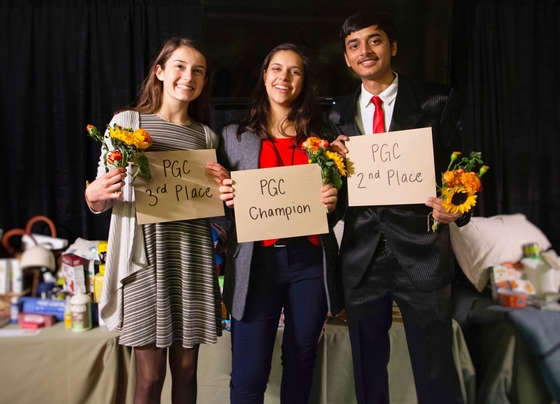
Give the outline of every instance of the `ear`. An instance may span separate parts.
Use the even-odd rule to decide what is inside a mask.
[[[397,41],[395,40],[391,45],[391,53],[392,57],[396,56],[397,52]]]
[[[344,52],[344,56],[347,67],[351,67],[351,65],[348,59],[346,52]]]
[[[156,76],[160,81],[164,81],[164,70],[160,67],[162,66],[158,64],[157,66],[156,64]]]
[[[267,72],[266,68],[264,71],[263,69],[263,82],[267,83],[266,82]]]

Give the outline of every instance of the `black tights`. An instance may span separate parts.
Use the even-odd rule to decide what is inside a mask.
[[[168,348],[158,348],[154,345],[134,348],[136,364],[136,386],[134,404],[149,404],[160,403],[162,390],[166,375],[167,363],[166,363]],[[199,345],[189,348],[183,348],[180,342],[174,342],[169,349],[169,364],[172,380],[172,402],[194,404],[197,397],[197,366]]]

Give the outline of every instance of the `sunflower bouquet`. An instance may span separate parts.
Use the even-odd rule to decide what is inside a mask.
[[[458,160],[461,153],[456,151],[452,153],[448,167],[446,172],[442,174],[442,185],[438,187],[439,194],[439,198],[444,200],[442,205],[448,213],[464,213],[470,211],[471,208],[476,205],[477,193],[482,190],[480,178],[486,173],[489,167],[483,163],[482,157],[480,152],[471,152],[469,157],[464,157]],[[438,230],[439,222],[435,219],[431,228],[434,232]],[[475,170],[477,166],[481,166],[476,173]]]
[[[301,149],[307,153],[309,159],[309,163],[316,163],[320,166],[323,184],[331,183],[338,190],[342,185],[342,177],[346,175],[346,170],[343,159],[341,156],[334,152],[329,151],[329,141],[315,137],[308,137],[301,145]]]
[[[152,178],[147,158],[142,152],[152,144],[151,136],[145,129],[141,128],[134,130],[130,128],[124,128],[116,124],[107,126],[108,134],[112,148],[111,150],[105,140],[105,136],[101,134],[97,128],[91,124],[86,127],[89,136],[102,143],[104,160],[106,172],[109,172],[109,166],[120,167],[125,167],[130,163],[138,167],[132,178],[131,183],[139,176],[149,182]]]

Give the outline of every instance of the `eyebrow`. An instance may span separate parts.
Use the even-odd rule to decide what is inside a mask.
[[[379,33],[377,32],[371,33],[373,34],[368,35],[366,39],[370,39],[374,37],[379,37],[383,36]],[[354,38],[350,40],[346,43],[346,47],[347,46],[354,43],[359,41],[359,38]]]
[[[270,64],[270,67],[274,66],[278,66],[282,67],[285,66],[281,63],[277,62],[274,62]],[[290,69],[297,68],[295,69],[303,70],[303,68],[299,66],[295,65],[287,67]]]
[[[180,59],[179,59],[172,60],[172,63],[179,62],[185,64],[189,64],[185,61]],[[206,66],[204,65],[193,65],[193,67],[196,67],[206,69]]]

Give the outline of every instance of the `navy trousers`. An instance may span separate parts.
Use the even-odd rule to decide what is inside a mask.
[[[253,258],[246,311],[242,320],[232,319],[232,370],[230,386],[230,398],[232,404],[263,403],[271,366],[271,362],[281,311],[284,307],[285,324],[282,345],[282,364],[281,403],[298,404],[308,404],[319,338],[325,321],[328,309],[323,274],[323,261],[322,248],[305,241],[285,247],[255,247]]]

